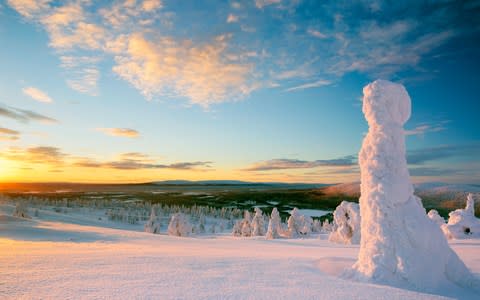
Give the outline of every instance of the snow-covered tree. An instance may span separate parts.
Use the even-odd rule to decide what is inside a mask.
[[[300,214],[300,213],[296,207],[291,211],[291,212],[287,222],[288,228],[288,235],[290,238],[294,238],[300,236],[302,233],[303,228],[304,230],[304,216]]]
[[[151,211],[150,217],[144,227],[145,232],[153,233],[155,234],[159,234],[161,229],[161,222],[159,217],[157,216],[155,206],[152,206]]]
[[[256,207],[253,209],[255,210],[255,214],[252,220],[252,235],[255,236],[261,236],[265,235],[265,230],[264,217],[262,212],[260,208]]]
[[[337,243],[348,244],[360,244],[360,211],[359,206],[357,203],[342,201],[340,205],[336,208],[333,214],[334,216],[334,223],[333,230],[329,236],[329,241]]]
[[[168,226],[168,233],[169,235],[178,236],[189,236],[192,232],[192,227],[186,216],[182,213],[176,213],[171,216],[170,222]]]
[[[328,219],[326,219],[322,224],[322,233],[328,233],[332,232],[333,228],[332,224],[330,223]]]
[[[242,222],[241,233],[242,231],[242,236],[251,236],[252,232],[251,220],[251,216],[249,212],[245,210],[244,214],[244,218]]]
[[[281,221],[279,213],[276,207],[274,207],[271,214],[266,235],[267,240],[268,239],[275,239],[280,237],[281,235],[282,230],[281,225]]]
[[[243,224],[242,220],[237,220],[233,226],[232,235],[235,236],[242,236],[242,228]]]
[[[363,112],[370,128],[365,137],[358,157],[361,179],[361,196],[359,200],[361,212],[361,242],[357,261],[352,268],[350,273],[343,276],[356,278],[363,281],[370,281],[413,289],[432,290],[443,288],[451,282],[465,287],[477,285],[475,278],[449,245],[438,226],[429,220],[420,199],[413,194],[414,190],[410,178],[406,159],[405,132],[403,126],[411,115],[411,102],[407,90],[400,84],[382,80],[377,80],[363,88]]]
[[[427,215],[430,219],[440,226],[440,227],[445,224],[445,219],[440,216],[437,210],[433,209],[429,211]]]
[[[455,239],[476,238],[480,237],[480,219],[476,218],[474,214],[474,200],[473,196],[470,192],[467,197],[467,203],[465,209],[458,209],[449,213],[449,218],[447,224],[442,225],[442,229],[446,237],[450,239]]]
[[[14,217],[25,218],[31,218],[28,214],[28,210],[24,201],[18,201],[16,204],[13,214]]]

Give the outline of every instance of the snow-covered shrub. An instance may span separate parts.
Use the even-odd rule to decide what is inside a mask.
[[[255,210],[255,214],[252,220],[252,236],[261,236],[265,235],[265,230],[264,217],[262,212],[260,208],[256,207],[253,209]]]
[[[13,214],[14,217],[25,218],[31,218],[28,214],[28,210],[24,201],[18,201],[16,204]]]
[[[430,219],[440,226],[440,227],[445,224],[445,219],[440,216],[437,210],[433,209],[429,211],[427,215]]]
[[[329,241],[337,243],[348,244],[360,244],[360,213],[359,204],[351,202],[343,201],[337,207],[333,213],[334,217],[334,221],[333,230],[329,236]]]
[[[275,239],[280,237],[282,232],[281,221],[279,213],[276,207],[272,209],[272,211],[268,225],[268,229],[266,234],[266,238],[269,239]]]
[[[467,203],[465,209],[458,209],[449,213],[449,218],[448,223],[443,225],[442,229],[446,237],[450,239],[456,239],[475,238],[480,237],[480,219],[476,218],[474,214],[474,201],[473,196],[470,192],[467,197]]]
[[[192,232],[192,227],[189,221],[186,216],[182,213],[175,213],[171,218],[170,222],[168,226],[168,233],[169,235],[178,236],[189,236]]]
[[[159,217],[157,216],[155,206],[152,206],[151,211],[150,217],[144,227],[145,232],[153,233],[155,234],[159,234],[161,229],[161,222]]]

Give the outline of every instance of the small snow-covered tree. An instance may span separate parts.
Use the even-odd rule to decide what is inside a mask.
[[[268,226],[268,230],[266,236],[267,239],[275,239],[280,237],[281,235],[282,230],[281,225],[281,221],[279,213],[276,207],[274,207],[271,214]]]
[[[161,222],[159,217],[157,216],[156,211],[154,206],[152,206],[150,217],[144,227],[145,232],[153,233],[155,234],[159,234],[161,229]]]
[[[433,209],[429,211],[427,215],[430,219],[440,226],[440,227],[446,223],[444,218],[442,218],[439,214],[437,210]]]
[[[242,236],[242,228],[243,224],[242,220],[237,220],[233,226],[232,235],[235,236]]]
[[[259,207],[255,207],[255,214],[252,220],[252,235],[255,236],[261,236],[265,235],[265,230],[264,217],[262,212]]]
[[[205,233],[205,216],[202,214],[201,213],[199,220],[199,232],[201,233]]]
[[[172,215],[170,222],[168,226],[168,233],[169,235],[178,236],[186,236],[190,235],[192,231],[192,227],[190,223],[186,217],[183,213],[176,213]]]
[[[245,210],[244,214],[244,218],[242,222],[242,226],[241,233],[242,231],[242,236],[251,236],[252,232],[251,220],[251,216],[249,212]]]
[[[340,205],[336,208],[333,214],[334,216],[334,230],[330,233],[329,237],[329,241],[337,243],[350,244],[360,244],[360,211],[359,204],[351,202],[342,201]]]
[[[473,194],[469,193],[467,197],[467,201],[465,209],[458,209],[449,213],[449,218],[447,224],[442,225],[442,230],[448,239],[455,239],[476,238],[480,237],[480,219],[476,218],[474,214],[474,203]]]
[[[299,236],[304,226],[304,221],[303,217],[299,212],[297,208],[295,207],[291,212],[291,214],[287,221],[288,229],[288,235],[290,238],[294,238]]]
[[[307,235],[311,233],[312,229],[313,219],[309,216],[303,216],[305,215],[301,216],[301,220],[300,225],[301,223],[300,233],[303,235]]]
[[[28,214],[28,210],[24,201],[18,201],[16,204],[13,214],[14,217],[25,218],[31,218]]]
[[[322,233],[328,233],[332,232],[333,228],[332,224],[330,223],[328,219],[326,219],[322,224]]]

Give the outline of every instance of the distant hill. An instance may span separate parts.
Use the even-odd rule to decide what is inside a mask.
[[[318,188],[328,186],[327,184],[320,184],[298,183],[293,183],[271,182],[253,182],[233,180],[206,180],[200,181],[178,180],[167,180],[165,181],[158,181],[147,183],[162,186],[166,186],[170,185],[181,186],[183,185],[188,186],[262,186],[269,187],[267,186],[276,187],[283,187],[306,188],[304,189],[313,188]]]
[[[450,211],[459,208],[464,208],[466,201],[467,193],[473,193],[477,202],[476,209],[476,214],[480,215],[480,185],[470,184],[451,184],[439,182],[428,182],[424,183],[414,184],[415,194],[421,198],[425,208],[436,208],[444,211],[439,211],[445,216]],[[341,197],[360,198],[360,182],[352,182],[350,183],[344,183],[320,188],[319,191],[330,197]]]

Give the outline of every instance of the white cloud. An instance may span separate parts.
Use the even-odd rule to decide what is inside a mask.
[[[281,0],[255,0],[255,3],[256,7],[260,9],[266,6],[268,6],[274,4],[279,4],[283,1]]]
[[[116,65],[113,69],[120,77],[126,80],[143,93],[148,99],[157,95],[172,96],[183,96],[189,98],[191,103],[207,107],[211,104],[236,99],[251,92],[252,86],[247,81],[247,76],[250,70],[250,66],[241,64],[223,62],[226,49],[226,43],[225,38],[219,37],[209,44],[199,46],[193,45],[189,40],[177,41],[171,38],[160,38],[155,41],[147,40],[142,34],[133,34],[127,41],[127,52],[116,56]]]
[[[37,101],[45,103],[52,103],[53,101],[53,99],[46,93],[34,87],[27,87],[22,89],[23,93],[28,96]]]
[[[135,138],[139,136],[140,135],[138,131],[134,129],[128,128],[96,128],[96,130],[104,133],[105,134],[112,136],[124,137],[131,138]]]
[[[313,82],[304,84],[286,89],[285,91],[289,92],[293,91],[302,90],[306,89],[313,88],[330,85],[331,83],[331,81],[327,80],[320,80]]]
[[[312,29],[308,29],[307,32],[309,34],[312,36],[313,36],[320,39],[324,39],[328,37],[327,35],[317,30]]]
[[[229,14],[227,18],[227,23],[231,23],[238,22],[239,18],[239,17],[233,14]]]

